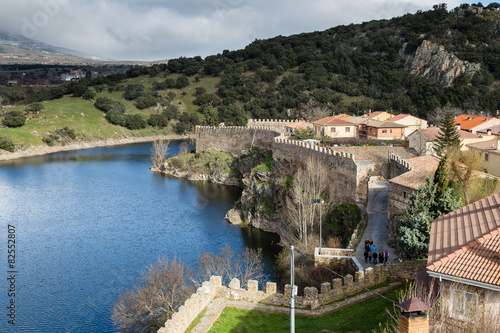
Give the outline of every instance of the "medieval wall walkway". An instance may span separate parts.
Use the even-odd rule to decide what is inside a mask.
[[[225,307],[230,307],[247,310],[261,311],[263,312],[285,314],[289,315],[290,311],[289,307],[259,304],[251,302],[234,300],[230,300],[223,298],[216,298],[206,309],[206,311],[198,323],[191,331],[191,333],[204,333],[208,332],[216,320],[218,319]],[[369,292],[364,292],[353,297],[348,298],[342,301],[331,303],[333,304],[326,305],[314,310],[300,309],[295,309],[296,316],[316,317],[320,317],[337,311],[358,303],[362,302],[378,296]],[[393,282],[387,286],[376,289],[374,291],[380,294],[384,294],[403,285],[399,282]]]
[[[387,229],[388,211],[388,180],[379,180],[369,184],[367,212],[368,212],[368,223],[362,238],[355,252],[355,256],[364,268],[374,267],[373,263],[365,263],[364,256],[364,243],[366,239],[373,239],[373,243],[377,248],[377,252],[388,250],[389,254],[389,260],[394,261],[397,257],[394,249],[388,246],[388,233]]]

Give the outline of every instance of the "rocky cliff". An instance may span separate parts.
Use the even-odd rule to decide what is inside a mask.
[[[445,87],[450,86],[459,75],[464,73],[473,74],[480,70],[480,64],[460,60],[456,55],[445,50],[444,46],[424,40],[412,56],[404,55],[405,44],[401,53],[406,60],[405,68],[412,74],[422,76],[435,82],[439,82]]]

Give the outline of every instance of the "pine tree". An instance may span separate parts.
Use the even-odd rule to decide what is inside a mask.
[[[436,195],[437,190],[437,186],[429,177],[426,181],[425,185],[419,187],[417,191],[413,192],[410,196],[410,204],[405,211],[405,215],[401,221],[401,226],[399,229],[399,235],[397,239],[398,246],[403,252],[406,258],[413,259],[421,259],[427,257],[430,235],[431,224],[432,220],[457,209],[463,205],[461,201],[453,196],[450,188],[445,191],[439,200]]]
[[[445,193],[449,186],[448,175],[448,155],[445,155],[440,161],[434,175],[433,181],[436,185],[436,192],[435,196],[437,200],[441,199],[444,193]]]
[[[455,149],[460,149],[461,145],[460,139],[460,135],[454,123],[454,118],[452,112],[448,110],[445,113],[444,117],[441,122],[440,127],[441,132],[438,135],[435,143],[434,144],[434,150],[438,156],[442,157],[452,150]]]

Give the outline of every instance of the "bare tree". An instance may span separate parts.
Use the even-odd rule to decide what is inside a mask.
[[[112,317],[114,323],[124,332],[155,332],[164,325],[164,324],[194,291],[194,287],[188,283],[188,270],[186,266],[175,258],[171,261],[161,257],[156,265],[151,265],[147,271],[143,274],[143,281],[132,289],[119,296],[119,301],[114,305]]]
[[[481,168],[479,156],[475,151],[469,150],[464,152],[456,149],[451,153],[449,170],[450,174],[450,179],[461,184],[466,205],[470,203],[472,198],[473,184],[473,180],[478,177],[478,171]]]
[[[231,279],[236,278],[240,280],[242,286],[246,286],[248,280],[262,280],[264,276],[264,269],[262,257],[262,252],[260,249],[256,251],[248,248],[241,254],[235,254],[227,243],[221,250],[219,255],[211,253],[205,253],[199,256],[198,265],[192,278],[193,282],[198,286],[204,281],[208,281],[212,275],[221,276],[224,282],[228,283]]]
[[[322,221],[324,216],[328,211],[332,203],[328,200],[329,184],[327,170],[317,157],[309,157],[304,167],[299,168],[292,182],[292,197],[287,197],[287,203],[286,216],[288,219],[289,242],[302,242],[307,249],[308,243],[308,237],[311,233],[315,232],[320,220]],[[321,210],[323,216],[320,217],[313,202],[316,199],[324,199],[324,203]]]
[[[158,139],[153,142],[151,160],[153,164],[153,168],[159,169],[161,166],[165,160],[168,151],[169,141]]]

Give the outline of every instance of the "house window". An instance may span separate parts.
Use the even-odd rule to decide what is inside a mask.
[[[485,157],[485,161],[488,162],[488,159],[489,157],[487,153],[483,156]]]
[[[336,128],[334,127],[332,127],[331,130],[331,132],[336,132]]]
[[[382,130],[382,134],[387,134],[387,130]]]
[[[475,293],[468,292],[461,290],[451,289],[450,300],[451,300],[450,309],[450,316],[461,319],[468,319],[472,317],[476,310],[478,305],[478,295]]]
[[[345,127],[345,132],[347,132],[345,133],[350,132],[350,127]]]
[[[405,191],[403,191],[403,198],[406,199],[407,199],[407,192]]]
[[[392,129],[390,129],[390,133],[392,133]]]

